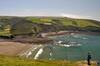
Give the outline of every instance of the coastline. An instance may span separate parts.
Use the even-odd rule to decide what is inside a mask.
[[[11,50],[13,50],[13,52],[16,52],[13,54],[13,57],[14,55],[17,55],[17,56],[24,56],[25,55],[26,57],[29,57],[31,55],[32,51],[35,51],[35,49],[37,49],[39,47],[40,47],[39,44],[35,44],[33,43],[34,44],[26,43],[24,44],[24,43],[20,43],[20,42],[12,42],[10,41],[9,40],[7,41],[7,40],[4,40],[2,39],[0,40],[0,47],[2,47],[2,43],[5,43],[7,47],[9,43],[10,44],[10,46],[12,45],[13,47],[12,47],[13,49],[10,49],[10,51],[9,52],[8,51],[4,51],[9,53],[9,52],[12,52]],[[84,34],[84,33],[89,35],[98,35],[98,33],[90,33],[89,31],[88,33],[85,32],[70,32],[70,31],[61,31],[56,33],[56,32],[44,33],[42,35],[44,35],[44,38],[46,37],[47,38],[49,39],[48,37],[50,36],[55,36],[55,35],[64,35],[64,34],[71,34],[71,33],[75,33],[75,34]],[[19,47],[19,46],[24,46],[24,47]],[[16,47],[16,45],[19,45]],[[9,48],[6,48],[6,49],[9,49]],[[14,50],[14,48],[16,49]],[[43,38],[40,38],[43,39]],[[5,53],[7,55],[7,54]],[[10,44],[11,43],[11,44]],[[16,48],[15,47],[16,47]],[[3,52],[3,51],[2,51]],[[10,55],[11,55],[11,54]]]
[[[80,34],[93,35],[100,35],[100,33],[98,32],[90,32],[78,31],[61,31],[57,32],[53,32],[43,33],[41,34],[43,37],[52,36],[62,35],[74,33],[75,34]]]

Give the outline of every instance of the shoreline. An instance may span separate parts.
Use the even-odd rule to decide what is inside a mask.
[[[25,56],[27,58],[31,55],[33,51],[34,51],[43,45],[31,45],[33,46],[26,50],[21,51],[23,52],[18,53],[18,56]]]
[[[57,32],[53,32],[43,33],[41,34],[43,37],[54,36],[62,35],[74,33],[75,34],[80,34],[93,35],[100,35],[100,33],[98,32],[90,32],[78,31],[61,31]]]

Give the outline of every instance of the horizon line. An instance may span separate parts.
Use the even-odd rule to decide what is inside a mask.
[[[100,21],[100,20],[91,18],[76,18],[64,16],[53,16],[41,15],[40,16],[38,15],[34,16],[36,15],[0,15],[0,17],[56,17],[65,18],[76,19],[80,19],[93,20]]]

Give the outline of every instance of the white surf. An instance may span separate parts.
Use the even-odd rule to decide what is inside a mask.
[[[35,55],[34,59],[38,59],[38,57],[42,54],[43,50],[43,48],[40,48],[36,55]]]

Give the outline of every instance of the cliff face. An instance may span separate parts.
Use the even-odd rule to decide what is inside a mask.
[[[52,31],[56,32],[64,30],[75,31],[81,31],[96,32],[100,32],[100,22],[98,21],[86,19],[75,19],[60,17],[16,17],[4,16],[2,17],[1,15],[0,20],[0,33],[1,37],[3,34],[4,36],[7,35],[14,35],[29,34],[34,34],[34,35],[38,34],[42,32],[54,32]]]

